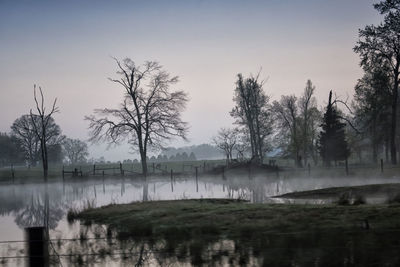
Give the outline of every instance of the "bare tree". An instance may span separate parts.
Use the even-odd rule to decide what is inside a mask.
[[[51,110],[46,115],[46,109],[44,105],[44,96],[41,87],[39,87],[40,97],[40,104],[37,98],[36,91],[36,85],[34,85],[34,98],[36,105],[36,109],[39,114],[34,114],[31,108],[30,112],[30,116],[33,127],[34,132],[39,140],[40,144],[40,148],[45,181],[47,181],[48,173],[48,140],[58,131],[50,131],[50,127],[54,121],[52,117],[53,114],[59,112],[59,108],[56,106],[57,98],[54,101]],[[59,135],[60,130],[57,134]]]
[[[263,161],[264,154],[268,148],[265,142],[266,138],[271,134],[271,120],[269,103],[269,98],[265,93],[263,89],[263,81],[259,81],[259,74],[255,77],[251,76],[245,80],[241,74],[238,74],[238,78],[236,82],[236,87],[234,93],[234,99],[235,105],[230,114],[236,119],[235,123],[243,127],[247,128],[247,132],[249,135],[252,155],[252,159],[257,161],[258,163],[262,163]]]
[[[150,61],[146,62],[141,66],[137,66],[131,59],[126,58],[121,62],[115,58],[118,68],[118,73],[121,77],[118,79],[110,79],[111,81],[121,85],[125,94],[123,101],[119,108],[113,109],[108,108],[95,110],[93,115],[85,117],[89,122],[90,133],[92,142],[103,140],[117,144],[124,140],[128,140],[131,145],[139,151],[141,159],[143,175],[147,175],[147,165],[146,156],[149,148],[161,148],[164,142],[169,140],[174,137],[186,138],[188,127],[186,122],[182,121],[181,114],[185,108],[188,100],[187,95],[184,91],[178,91],[170,92],[170,86],[175,84],[179,81],[177,76],[171,77],[169,73],[165,71],[159,63]]]
[[[230,164],[233,158],[233,152],[238,142],[238,131],[235,129],[221,128],[218,133],[218,135],[213,138],[213,142],[219,149],[223,151],[226,156],[227,164],[228,165]]]
[[[65,155],[67,157],[68,161],[70,164],[74,164],[86,162],[87,158],[89,154],[88,150],[88,146],[85,142],[78,139],[74,139],[66,138],[63,142],[62,144],[64,149]]]
[[[37,161],[39,161],[40,157],[40,152],[41,148],[40,141],[35,131],[34,125],[32,121],[31,115],[23,115],[14,121],[11,127],[11,134],[17,138],[22,149],[25,154],[25,158],[31,166],[35,166]],[[47,127],[46,141],[47,145],[55,145],[60,143],[62,139],[60,127],[56,124],[53,118],[50,118]],[[34,114],[33,118],[37,126],[41,124],[41,120],[39,116],[35,115]]]
[[[301,133],[302,151],[304,163],[305,167],[308,162],[308,158],[311,154],[315,162],[316,141],[317,133],[317,129],[321,119],[321,115],[317,107],[317,103],[314,96],[315,87],[310,80],[308,80],[302,96],[300,98],[298,103],[301,122]]]
[[[14,121],[11,127],[11,134],[17,138],[21,146],[24,151],[26,159],[30,165],[35,166],[40,152],[40,143],[34,130],[30,115],[24,115]],[[39,119],[36,116],[35,119]]]
[[[301,143],[299,122],[297,102],[297,97],[293,95],[288,96],[282,96],[280,101],[274,101],[272,108],[275,118],[275,122],[277,126],[280,130],[279,135],[280,142],[285,143],[285,147],[287,148],[287,153],[291,154],[294,158],[297,166],[301,166],[301,159],[300,155]]]

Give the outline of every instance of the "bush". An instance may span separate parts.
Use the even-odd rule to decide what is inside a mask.
[[[340,195],[338,200],[337,203],[339,205],[350,205],[350,194],[346,192],[347,193],[344,193]]]
[[[364,196],[360,195],[356,195],[354,198],[353,203],[353,205],[359,205],[366,204],[366,201]]]
[[[388,200],[387,198],[387,203],[390,204],[400,204],[400,193],[394,193],[396,194],[389,195]]]

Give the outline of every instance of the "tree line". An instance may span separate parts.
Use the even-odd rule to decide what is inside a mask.
[[[373,5],[375,9],[384,16],[382,22],[378,25],[367,25],[364,29],[360,29],[357,43],[354,47],[354,52],[360,56],[360,65],[365,73],[358,81],[354,89],[354,100],[350,103],[332,96],[332,90],[329,94],[327,106],[322,109],[318,107],[314,96],[315,88],[310,80],[307,81],[303,94],[299,97],[292,95],[282,96],[279,101],[269,102],[269,97],[263,89],[264,81],[259,81],[259,75],[244,78],[242,74],[238,75],[233,99],[235,104],[231,114],[235,120],[235,127],[228,129],[223,127],[212,140],[225,154],[228,162],[232,162],[233,154],[237,154],[237,159],[242,159],[245,152],[254,162],[263,162],[266,150],[279,149],[281,156],[294,159],[296,165],[300,167],[308,164],[310,160],[316,165],[321,158],[324,165],[329,166],[334,162],[345,160],[353,153],[357,154],[360,159],[363,152],[372,154],[370,161],[377,163],[379,154],[385,154],[386,161],[396,165],[400,139],[398,122],[399,114],[398,106],[399,100],[400,47],[400,0],[387,0]],[[340,107],[348,112],[343,112]]]

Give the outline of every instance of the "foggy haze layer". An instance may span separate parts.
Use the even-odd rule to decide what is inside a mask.
[[[326,105],[329,89],[344,97],[352,95],[355,83],[362,75],[358,56],[352,51],[358,36],[358,29],[368,24],[377,24],[382,19],[372,7],[373,1],[368,0],[250,1],[194,1],[111,1],[35,1],[0,1],[0,132],[8,132],[14,120],[34,107],[33,94],[33,85],[37,84],[43,87],[48,106],[56,96],[61,112],[53,116],[65,135],[86,140],[88,136],[87,123],[82,119],[96,108],[115,107],[120,103],[123,93],[122,89],[106,79],[110,77],[117,78],[115,63],[110,56],[120,58],[129,57],[139,64],[147,60],[157,60],[173,75],[179,75],[180,81],[174,88],[188,91],[190,99],[183,118],[190,123],[189,143],[193,144],[208,143],[221,127],[229,127],[232,123],[229,113],[233,106],[232,98],[237,73],[249,74],[256,73],[262,68],[261,77],[268,80],[263,88],[272,100],[279,99],[282,94],[300,94],[303,90],[307,79],[311,79],[315,87],[319,106]],[[103,156],[108,160],[120,160],[137,156],[129,154],[129,148],[125,145],[105,151],[106,145],[91,146],[91,157]],[[179,146],[188,144],[175,140],[171,145]]]

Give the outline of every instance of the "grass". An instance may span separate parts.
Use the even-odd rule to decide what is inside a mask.
[[[154,163],[154,170],[153,167],[153,163],[148,163],[148,171],[150,175],[156,173],[154,174],[169,173],[172,169],[175,174],[183,172],[190,172],[194,173],[194,167],[199,167],[199,173],[203,173],[204,164],[208,170],[218,165],[224,165],[226,160],[197,160],[199,161],[169,162]],[[22,166],[20,167],[14,167],[15,182],[21,182],[43,180],[43,171],[41,166],[29,167]],[[119,163],[106,163],[102,164],[96,164],[96,174],[102,176],[102,169],[108,169],[103,171],[106,176],[114,175],[120,175],[120,167]],[[70,166],[66,165],[64,167],[66,171],[72,171],[76,168],[79,172],[81,169],[84,176],[92,175],[93,171],[93,164],[81,164],[83,165]],[[58,180],[62,178],[63,165],[50,165],[48,180]],[[125,163],[121,165],[125,171],[125,175],[141,173],[142,168],[140,163]],[[12,174],[11,167],[0,168],[0,181],[5,181],[12,182]],[[71,174],[66,174],[66,177],[71,177]]]

